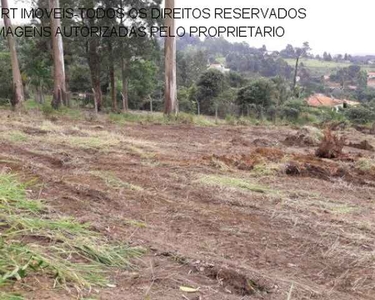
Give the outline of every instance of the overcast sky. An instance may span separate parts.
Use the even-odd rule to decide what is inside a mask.
[[[216,7],[254,7],[265,8],[269,7],[274,8],[300,8],[302,7],[307,9],[307,18],[303,20],[279,20],[275,21],[263,20],[191,20],[181,20],[177,21],[177,26],[243,26],[283,26],[286,30],[286,34],[283,38],[233,39],[231,41],[246,41],[252,46],[261,47],[264,43],[269,50],[282,50],[288,43],[297,46],[306,41],[310,43],[313,53],[320,54],[326,51],[336,54],[340,53],[361,54],[375,54],[375,38],[372,33],[375,16],[375,1],[367,0],[344,0],[340,1],[332,0],[223,0],[206,1],[202,0],[176,0],[176,8],[191,7],[201,8],[208,7],[212,9]],[[9,6],[22,6],[18,0],[9,0]]]
[[[307,18],[304,20],[291,20],[293,21],[280,20],[275,22],[265,21],[243,21],[233,21],[229,20],[219,21],[184,21],[179,23],[185,25],[194,24],[192,25],[201,24],[205,26],[219,25],[232,26],[242,25],[251,26],[284,26],[286,30],[286,35],[282,38],[252,39],[243,39],[251,45],[260,47],[264,44],[271,50],[279,50],[285,47],[286,44],[301,45],[304,41],[308,41],[314,53],[321,53],[327,51],[334,53],[342,53],[346,52],[354,54],[375,54],[375,37],[371,32],[374,27],[373,22],[375,18],[375,1],[367,0],[343,0],[339,1],[333,0],[226,0],[205,1],[201,0],[176,0],[176,6],[181,7],[208,7],[212,8],[219,7],[274,7],[293,8],[305,7],[307,10]]]

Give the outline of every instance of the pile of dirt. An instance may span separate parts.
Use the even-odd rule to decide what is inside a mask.
[[[322,164],[311,163],[305,162],[306,163],[295,161],[290,161],[286,166],[285,171],[287,175],[294,176],[310,177],[330,181],[335,177],[343,175],[347,175],[347,172],[341,168],[337,167],[330,166],[326,166]]]
[[[223,156],[217,155],[213,155],[208,157],[204,157],[204,160],[211,162],[219,161],[223,163],[227,166],[234,167],[240,170],[250,171],[253,170],[256,165],[261,164],[267,162],[279,162],[285,155],[285,153],[279,149],[275,148],[257,148],[249,154],[221,155]]]
[[[375,122],[372,127],[365,126],[361,125],[354,125],[353,127],[358,131],[364,134],[368,134],[371,135],[375,134]]]
[[[374,146],[373,146],[366,140],[361,141],[363,142],[358,143],[354,143],[350,142],[347,146],[352,148],[361,149],[359,150],[373,151],[375,150]]]
[[[231,140],[231,144],[234,146],[243,146],[247,147],[251,146],[251,143],[250,142],[246,140],[241,137],[236,137]]]
[[[219,281],[222,286],[228,291],[237,295],[242,296],[253,295],[266,290],[263,286],[248,278],[244,275],[233,270],[226,268],[221,268],[213,267],[206,270],[206,274],[208,277]]]
[[[285,146],[296,146],[300,147],[309,146],[318,146],[322,140],[323,139],[323,135],[321,131],[317,128],[309,126],[306,126],[297,131],[297,133],[293,135],[289,135],[284,142]]]
[[[354,166],[350,167],[343,167],[340,163],[333,161],[329,161],[311,156],[307,155],[294,155],[292,159],[285,165],[285,173],[290,176],[297,176],[315,178],[327,181],[333,181],[336,179],[340,179],[353,184],[360,185],[375,186],[375,178],[372,170],[365,171],[359,169]]]
[[[253,144],[257,147],[271,147],[276,145],[277,143],[278,142],[271,141],[267,139],[255,139],[253,142]]]

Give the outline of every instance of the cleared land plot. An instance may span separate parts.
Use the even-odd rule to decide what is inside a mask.
[[[49,208],[48,214],[74,217],[78,224],[89,223],[92,230],[113,244],[144,248],[147,252],[133,262],[136,267],[128,270],[117,269],[110,273],[109,285],[88,290],[82,289],[79,299],[102,299],[106,300],[141,299],[208,299],[212,300],[267,299],[277,300],[296,299],[375,299],[375,216],[374,212],[375,190],[375,157],[373,152],[344,147],[349,159],[333,161],[314,158],[314,147],[284,145],[285,138],[297,132],[289,127],[250,127],[176,125],[116,124],[104,120],[88,121],[58,118],[52,122],[37,116],[19,117],[0,112],[0,171],[13,174],[26,181],[33,180],[37,182],[27,188],[30,199],[42,199]],[[25,277],[8,285],[7,292],[17,292],[27,299],[77,299],[77,290],[53,289],[54,278],[48,273],[40,277]],[[355,131],[342,132],[354,143],[365,139],[375,146],[375,138]],[[286,173],[291,162],[297,165],[299,173]],[[273,147],[259,147],[260,141]],[[47,248],[52,246],[48,240],[43,240]]]

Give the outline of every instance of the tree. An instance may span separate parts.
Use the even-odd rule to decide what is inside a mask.
[[[150,60],[140,59],[132,61],[129,67],[129,93],[131,100],[129,104],[133,107],[138,109],[143,107],[149,103],[150,101],[150,96],[156,87],[157,81],[156,82],[157,67],[153,61]],[[151,102],[150,104],[150,111],[152,107]]]
[[[326,61],[332,61],[332,55],[330,53],[324,52],[323,55],[323,60]]]
[[[9,99],[12,99],[13,90],[12,87],[12,79],[9,75],[12,71],[10,55],[8,52],[0,52],[0,71],[1,69],[0,76],[0,104],[7,104],[9,103]]]
[[[368,85],[368,76],[366,71],[364,70],[362,70],[358,72],[357,77],[357,85],[359,90],[366,90]]]
[[[67,101],[66,82],[65,74],[64,53],[63,42],[61,34],[57,34],[57,30],[61,27],[61,22],[59,18],[51,17],[52,39],[53,50],[54,70],[54,89],[52,103],[52,108],[58,109],[61,104],[68,105]],[[52,10],[60,7],[59,0],[49,0],[49,8]]]
[[[275,95],[274,93],[275,99],[275,104],[276,116],[279,112],[279,109],[281,105],[289,99],[290,95],[290,86],[285,78],[280,76],[278,76],[271,79],[275,86]]]
[[[197,104],[198,114],[203,113],[210,114],[208,113],[214,112],[212,108],[216,108],[215,103],[216,98],[223,92],[225,84],[225,78],[224,74],[217,70],[209,70],[201,75],[197,83],[198,90],[197,91]]]
[[[294,58],[295,56],[295,50],[293,46],[289,44],[288,44],[285,49],[280,52],[281,57],[286,58]]]
[[[298,70],[299,65],[299,61],[301,57],[305,57],[308,55],[308,51],[312,50],[311,49],[308,42],[304,42],[302,48],[296,48],[295,52],[295,56],[296,60],[294,76],[293,85],[293,90],[295,90],[297,82]]]
[[[227,83],[228,81],[229,86],[235,88],[239,88],[243,86],[246,81],[246,80],[241,74],[236,72],[230,71],[225,75],[226,79]]]
[[[249,115],[249,109],[251,106],[255,107],[259,110],[267,109],[273,104],[277,95],[277,91],[274,82],[265,78],[261,78],[254,81],[249,85],[239,90],[237,97],[237,103],[240,107],[241,113],[243,114],[245,113]]]
[[[16,47],[16,43],[12,35],[7,35],[8,44],[11,56],[11,60],[13,80],[13,96],[11,100],[12,107],[16,110],[23,105],[24,99],[24,92],[21,74],[19,64]],[[11,28],[12,24],[10,19],[8,16],[4,16],[4,24],[6,29]],[[2,9],[9,9],[8,0],[1,0]]]
[[[164,110],[165,114],[178,113],[177,93],[176,74],[176,38],[170,35],[165,38],[165,108]],[[168,15],[165,20],[165,25],[168,29],[170,33],[175,33],[175,20]],[[173,10],[175,6],[175,0],[165,0],[165,8],[171,9]]]
[[[184,87],[188,87],[192,86],[192,84],[196,82],[199,77],[203,72],[207,70],[207,65],[208,57],[207,52],[202,50],[198,50],[194,48],[189,48],[184,51],[177,51],[177,82],[179,87],[183,86]]]
[[[117,95],[116,90],[115,71],[114,61],[115,59],[113,53],[113,45],[111,40],[108,40],[109,61],[109,67],[110,85],[111,97],[112,107],[112,111],[115,112],[117,111]]]

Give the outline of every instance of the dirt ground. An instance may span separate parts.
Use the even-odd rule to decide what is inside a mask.
[[[20,116],[1,111],[0,122],[0,169],[7,169],[25,178],[37,178],[41,185],[32,191],[35,198],[45,199],[55,213],[74,216],[80,221],[91,223],[93,228],[113,240],[145,247],[148,251],[136,264],[139,268],[129,271],[119,271],[112,274],[116,287],[94,290],[85,299],[121,300],[126,299],[137,300],[208,299],[212,300],[267,299],[277,300],[328,299],[375,299],[375,218],[374,209],[375,191],[374,152],[345,146],[345,157],[339,160],[322,160],[314,157],[315,146],[285,145],[287,137],[295,134],[297,130],[289,127],[199,127],[191,125],[116,125],[103,120],[85,121],[61,119],[50,121],[38,115]],[[51,282],[34,279],[26,286],[20,283],[14,288],[24,288],[26,299],[78,299],[75,291],[51,290]],[[375,147],[375,138],[351,129],[342,133],[353,143],[366,140]],[[200,289],[194,293],[187,293],[180,290],[181,285]]]

